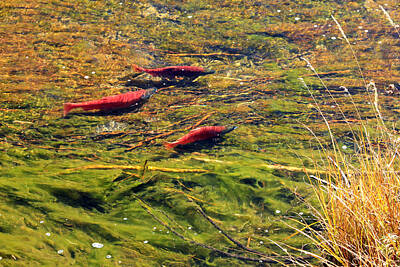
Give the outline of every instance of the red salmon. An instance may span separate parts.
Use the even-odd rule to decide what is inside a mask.
[[[237,128],[236,126],[232,126],[228,127],[224,126],[207,126],[203,127],[200,127],[192,130],[187,134],[182,137],[176,141],[171,143],[165,143],[166,148],[171,149],[177,146],[178,145],[183,145],[199,141],[221,136],[223,134],[225,134]]]
[[[66,116],[72,109],[81,108],[84,110],[96,110],[108,111],[121,109],[128,108],[142,101],[146,100],[155,93],[157,89],[154,88],[146,90],[140,90],[117,95],[109,96],[96,100],[78,103],[64,103],[64,116]]]
[[[209,70],[205,70],[205,69],[201,67],[189,66],[170,66],[162,68],[148,69],[143,68],[133,64],[134,69],[139,72],[145,72],[155,77],[160,77],[170,79],[174,79],[177,77],[197,78],[198,76],[215,73],[214,72],[214,71]]]

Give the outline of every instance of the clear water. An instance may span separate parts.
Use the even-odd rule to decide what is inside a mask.
[[[398,106],[395,96],[384,90],[399,79],[397,34],[375,5],[365,2],[337,3],[333,1],[174,1],[5,1],[0,4],[0,93],[1,97],[0,110],[0,265],[11,266],[193,266],[242,266],[256,263],[224,257],[183,240],[153,218],[148,211],[186,238],[237,254],[244,255],[197,211],[199,205],[226,232],[244,245],[267,254],[287,254],[275,243],[313,250],[309,240],[294,234],[292,219],[314,220],[303,199],[315,203],[303,168],[314,169],[319,159],[319,146],[309,128],[322,140],[328,140],[327,130],[310,94],[298,78],[303,78],[329,121],[345,153],[353,152],[349,128],[338,110],[338,104],[349,119],[358,119],[348,96],[338,87],[346,86],[364,117],[373,116],[365,86],[351,51],[330,16],[333,11],[354,46],[367,83],[373,78],[380,89],[382,112],[388,121],[396,122]],[[154,86],[160,88],[150,100],[133,112],[108,115],[75,110],[66,118],[62,117],[63,103],[85,101]],[[177,140],[197,125],[233,125],[239,128],[220,139],[193,145],[177,151],[164,149],[163,143]],[[133,71],[132,64],[150,68],[178,65],[201,66],[216,72],[192,81],[166,81]],[[310,60],[334,96],[333,100],[299,55]],[[396,1],[381,1],[397,21]],[[191,169],[201,169],[205,172],[186,173]],[[149,167],[132,170],[128,166],[145,166]]]

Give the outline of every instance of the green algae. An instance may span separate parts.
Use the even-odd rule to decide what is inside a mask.
[[[398,78],[398,70],[387,64],[387,45],[395,42],[394,30],[364,1],[339,4],[333,1],[280,2],[238,1],[185,1],[143,1],[139,3],[124,1],[54,1],[46,3],[19,1],[1,3],[0,42],[1,59],[0,92],[3,100],[0,104],[0,218],[1,264],[7,266],[161,266],[221,266],[254,264],[223,257],[183,241],[153,219],[140,204],[140,199],[151,205],[155,214],[188,238],[222,249],[235,247],[204,219],[195,209],[199,204],[223,229],[240,242],[265,253],[286,254],[271,241],[314,250],[309,241],[297,235],[288,239],[294,232],[289,217],[312,222],[311,212],[298,196],[314,202],[304,173],[282,169],[271,169],[269,165],[314,168],[314,160],[319,160],[318,145],[306,126],[324,141],[329,141],[329,135],[308,91],[297,78],[302,77],[311,89],[327,119],[331,121],[343,120],[337,109],[338,102],[349,118],[356,118],[353,106],[346,95],[337,88],[342,85],[348,88],[362,116],[372,118],[373,110],[367,102],[362,80],[346,43],[338,38],[340,34],[328,17],[333,10],[349,38],[356,41],[361,65],[368,78],[373,79],[383,88]],[[151,67],[183,64],[204,66],[217,72],[213,75],[202,77],[193,82],[177,84],[160,91],[138,110],[132,113],[107,116],[74,113],[62,119],[62,103],[84,101],[129,90],[124,85],[128,79],[153,79],[149,76],[135,76],[131,63]],[[211,112],[215,112],[201,125],[237,125],[237,129],[216,143],[196,146],[191,150],[176,152],[163,149],[163,142],[176,140],[188,131],[183,131]],[[146,171],[141,179],[131,175],[140,173],[123,170],[87,170],[78,168],[90,165],[142,165],[147,159],[150,166],[174,168],[200,168],[210,171],[204,174],[166,173]],[[327,95],[326,90],[298,56],[304,52],[318,72],[331,74],[320,76],[335,95],[336,103]],[[392,121],[396,122],[398,106],[393,96],[382,96],[382,113]],[[339,142],[347,145],[349,127],[338,123],[332,128]],[[131,151],[125,150],[149,137],[170,131],[177,131],[166,137],[149,142]],[[98,130],[111,122],[125,124],[123,129],[115,128],[109,136]],[[369,29],[369,36],[357,29],[359,24]],[[105,245],[100,250],[91,246],[95,241]],[[117,177],[128,178],[120,183],[111,183]],[[389,7],[395,8],[396,1],[387,1]],[[381,46],[377,41],[383,38]]]

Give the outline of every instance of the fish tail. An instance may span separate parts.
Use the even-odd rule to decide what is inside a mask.
[[[238,127],[236,126],[226,126],[225,128],[221,133],[221,134],[225,134],[230,132],[236,129]]]
[[[139,65],[133,64],[132,65],[135,71],[140,72],[145,72],[145,69],[141,67],[137,66]]]
[[[177,144],[173,142],[174,143],[169,143],[165,142],[164,145],[167,149],[174,149],[172,148],[176,147]]]
[[[203,72],[203,75],[212,74],[216,73],[215,72],[214,70],[205,69]]]
[[[64,116],[66,116],[70,111],[70,110],[74,108],[74,104],[72,103],[64,103],[63,107],[64,109]]]

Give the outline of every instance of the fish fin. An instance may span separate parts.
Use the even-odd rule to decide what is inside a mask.
[[[174,143],[171,143],[165,142],[164,145],[167,149],[172,149],[178,144]]]
[[[140,67],[137,65],[136,64],[132,64],[133,67],[135,71],[139,72],[143,72],[146,70],[144,68]]]
[[[64,112],[64,118],[70,111],[70,110],[74,108],[73,104],[71,103],[65,103],[63,104]]]

